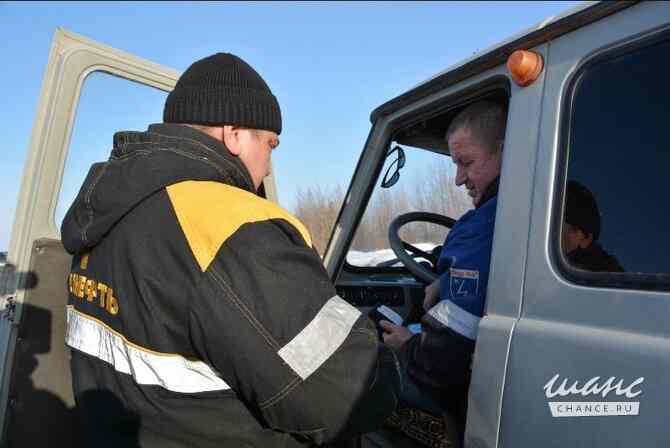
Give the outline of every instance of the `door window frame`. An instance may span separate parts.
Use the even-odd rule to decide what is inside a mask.
[[[358,178],[358,166],[353,176],[338,216],[333,227],[324,258],[324,263],[329,270],[339,274],[340,270],[353,274],[398,273],[409,273],[404,267],[388,267],[384,268],[352,265],[346,260],[346,256],[351,246],[374,193],[377,189],[386,159],[386,152],[394,141],[396,134],[401,130],[433,117],[459,110],[466,104],[498,94],[504,93],[507,98],[508,105],[511,100],[512,90],[510,80],[504,75],[496,72],[482,76],[464,87],[456,88],[445,97],[436,98],[417,108],[408,112],[400,111],[384,125],[385,137],[379,147],[379,153],[380,157],[376,160],[374,168],[366,181],[366,192],[360,208],[357,212],[357,218],[348,231],[341,262],[332,267],[330,256],[335,239],[342,237],[339,230],[342,211],[349,205],[347,200],[350,196],[353,182]],[[431,151],[424,148],[415,148],[411,150],[418,150]],[[365,156],[367,149],[367,144],[361,156]],[[331,277],[336,280],[337,274]],[[398,143],[402,146],[409,146],[404,144]]]
[[[10,237],[7,257],[11,267],[0,283],[4,283],[3,298],[6,304],[9,297],[13,297],[16,306],[13,319],[0,319],[0,351],[2,386],[0,390],[0,434],[4,434],[9,391],[18,327],[14,322],[20,322],[24,292],[18,285],[23,273],[29,273],[33,242],[39,239],[60,239],[60,233],[55,223],[55,215],[66,158],[69,150],[71,135],[82,86],[87,76],[98,70],[126,80],[169,92],[173,89],[179,76],[179,72],[99,43],[62,28],[57,28],[54,35],[40,93],[37,110],[22,176],[15,216]]]
[[[561,102],[559,129],[557,168],[555,179],[553,204],[551,210],[549,255],[559,273],[568,281],[582,286],[657,291],[670,291],[670,274],[622,272],[593,272],[580,269],[572,265],[567,259],[561,247],[561,233],[563,224],[565,193],[567,183],[570,145],[575,100],[584,77],[592,69],[610,60],[662,42],[670,40],[670,26],[665,26],[613,43],[596,51],[582,60],[566,84],[565,93]]]

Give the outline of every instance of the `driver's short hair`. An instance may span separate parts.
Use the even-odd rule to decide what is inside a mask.
[[[507,110],[501,105],[491,101],[482,100],[471,104],[459,112],[451,122],[445,135],[445,142],[456,130],[466,128],[470,130],[479,143],[492,152],[502,149],[505,135],[506,121]]]

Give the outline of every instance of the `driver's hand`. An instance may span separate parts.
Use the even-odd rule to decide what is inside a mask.
[[[383,338],[384,343],[394,350],[398,350],[414,335],[405,327],[396,325],[386,320],[382,320],[378,323],[384,331]]]
[[[440,288],[440,276],[434,282],[428,285],[425,289],[425,296],[423,304],[424,310],[427,312],[435,305],[439,298]]]

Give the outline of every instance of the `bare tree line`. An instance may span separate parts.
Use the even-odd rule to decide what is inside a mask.
[[[463,189],[457,187],[448,169],[450,162],[446,159],[430,165],[417,176],[408,178],[402,177],[396,185],[389,189],[376,188],[357,231],[351,249],[362,251],[370,251],[388,248],[388,228],[391,221],[400,214],[416,211],[425,211],[458,218],[472,206]],[[339,185],[333,188],[323,188],[319,184],[298,190],[295,214],[306,226],[311,234],[314,245],[319,253],[323,254],[342,203],[344,196],[344,189]],[[445,228],[427,223],[413,223],[403,227],[400,232],[402,238],[409,243],[427,243],[442,244],[447,232]]]
[[[335,221],[344,197],[344,189],[339,185],[331,189],[324,189],[318,184],[306,188],[298,190],[296,200],[297,204],[293,214],[306,226],[312,238],[313,245],[321,256],[323,255]]]

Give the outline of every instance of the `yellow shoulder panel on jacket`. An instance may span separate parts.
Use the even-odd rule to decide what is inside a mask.
[[[205,181],[185,181],[165,187],[170,199],[183,232],[203,273],[212,261],[222,244],[244,224],[275,219],[284,219],[297,229],[308,246],[312,247],[311,238],[305,226],[295,217],[285,210],[271,202],[244,190],[217,182]]]

